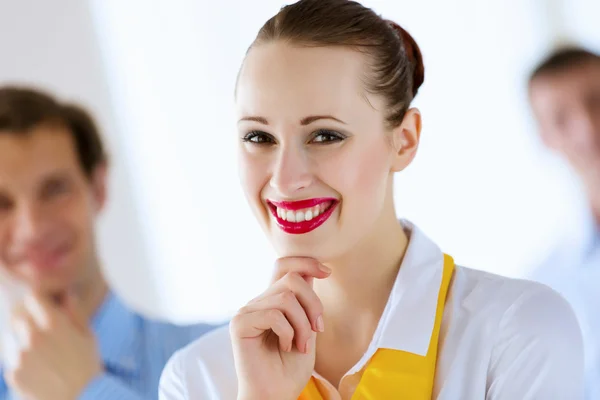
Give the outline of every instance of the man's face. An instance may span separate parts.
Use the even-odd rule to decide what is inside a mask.
[[[600,60],[590,60],[573,66],[568,70],[557,72],[549,72],[533,79],[530,85],[529,91],[530,99],[542,138],[545,144],[565,157],[572,166],[582,177],[599,176],[600,172]]]
[[[105,167],[98,167],[92,177],[87,177],[81,166],[73,138],[66,128],[48,125],[40,125],[25,135],[12,132],[0,132],[0,268],[29,286],[52,295],[61,293],[81,283],[91,276],[94,268],[94,219],[104,204],[105,190]]]

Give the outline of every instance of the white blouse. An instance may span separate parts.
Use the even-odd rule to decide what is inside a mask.
[[[562,297],[544,285],[528,281],[511,279],[463,267],[456,266],[445,307],[439,341],[439,349],[433,396],[436,400],[583,400],[584,359],[581,333],[572,309]],[[337,390],[327,383],[330,393],[326,396],[331,400],[338,399],[349,400],[356,385],[356,377],[378,348],[388,348],[426,355],[433,327],[443,266],[443,252],[416,227],[404,221],[409,237],[409,244],[390,297],[370,345],[363,357],[343,378]],[[222,327],[202,337],[174,355],[164,370],[160,385],[160,400],[237,399],[237,381],[228,327]]]

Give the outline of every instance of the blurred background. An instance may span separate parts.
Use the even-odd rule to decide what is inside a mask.
[[[238,186],[232,94],[235,78],[245,52],[261,25],[287,1],[221,1],[63,0],[50,2],[30,0],[0,0],[0,83],[32,83],[68,99],[82,102],[97,116],[111,151],[111,188],[109,206],[101,222],[99,237],[104,263],[110,281],[126,302],[146,313],[179,322],[224,319],[266,286],[275,256],[252,215]],[[416,39],[425,55],[426,79],[415,104],[423,113],[424,127],[419,155],[411,168],[397,176],[396,197],[401,215],[414,221],[462,265],[516,277],[524,276],[546,253],[562,230],[578,230],[584,205],[580,185],[563,162],[545,150],[537,138],[526,100],[526,79],[531,68],[548,51],[558,44],[572,42],[600,51],[600,31],[597,27],[600,5],[597,0],[468,0],[442,1],[366,0],[361,2],[405,27]]]

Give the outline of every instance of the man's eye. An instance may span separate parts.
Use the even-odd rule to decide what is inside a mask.
[[[47,199],[54,198],[60,196],[69,192],[70,188],[70,183],[63,179],[53,179],[45,185],[42,192],[42,196]]]

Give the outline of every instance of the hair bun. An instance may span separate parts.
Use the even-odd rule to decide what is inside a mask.
[[[388,24],[397,32],[404,46],[404,50],[409,60],[414,65],[413,78],[413,97],[415,97],[420,87],[424,81],[424,67],[422,55],[419,47],[416,42],[410,34],[398,24],[390,20],[387,20]]]

